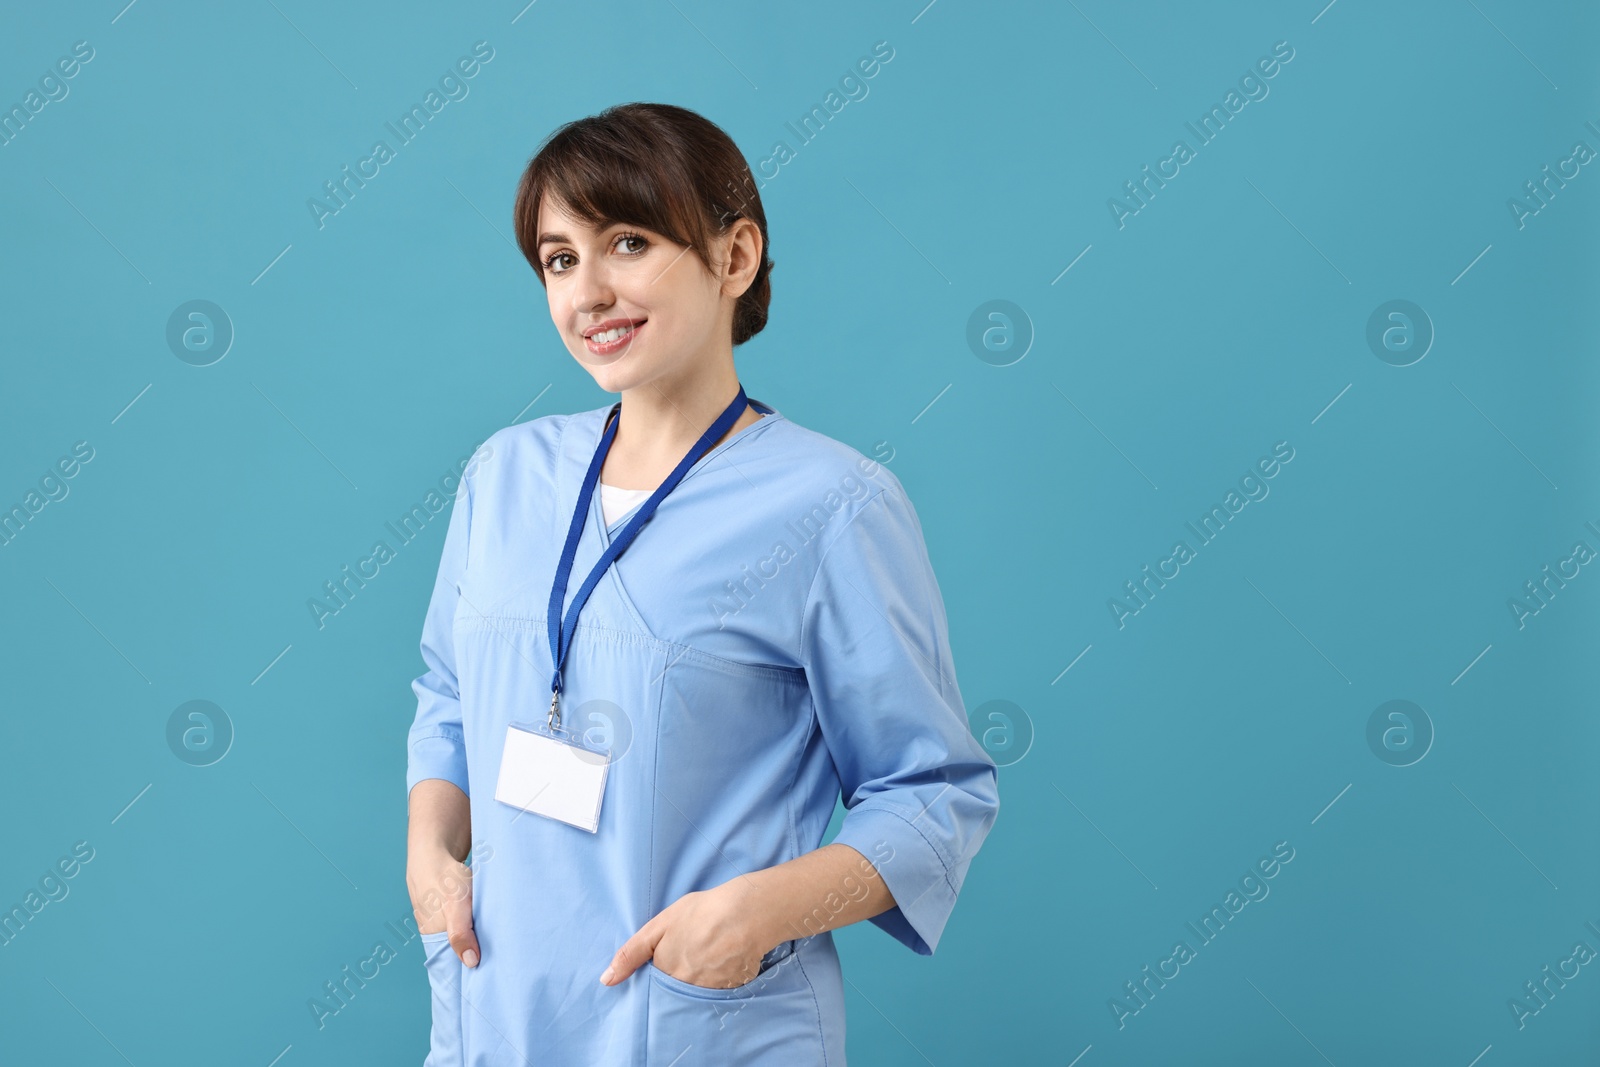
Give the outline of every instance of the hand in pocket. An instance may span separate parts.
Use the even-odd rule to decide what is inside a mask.
[[[447,933],[450,946],[466,967],[476,967],[481,957],[473,926],[471,868],[440,848],[409,852],[407,869],[407,883],[419,932],[425,935]]]

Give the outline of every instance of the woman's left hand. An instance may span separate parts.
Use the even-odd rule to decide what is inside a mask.
[[[749,889],[741,891],[734,880],[711,889],[686,893],[648,921],[622,945],[601,977],[602,984],[615,986],[648,960],[671,977],[693,985],[723,989],[744,985],[756,977],[762,956],[778,942],[766,944],[758,929],[759,915],[751,905]]]

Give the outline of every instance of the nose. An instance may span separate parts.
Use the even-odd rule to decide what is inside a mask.
[[[572,311],[579,316],[609,307],[614,301],[614,294],[608,278],[603,267],[592,267],[585,261],[573,268],[577,275],[570,280],[569,288]]]

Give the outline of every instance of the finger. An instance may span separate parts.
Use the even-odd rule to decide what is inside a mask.
[[[452,947],[459,957],[464,965],[470,968],[478,965],[480,957],[480,947],[473,928],[469,925],[463,928],[452,930],[449,940]]]
[[[622,981],[653,956],[655,947],[662,935],[661,931],[652,920],[626,941],[618,951],[600,979],[602,984],[614,985]]]
[[[480,960],[481,950],[474,931],[470,880],[465,880],[450,892],[444,907],[452,947],[467,967],[476,967]]]
[[[452,946],[457,952],[465,966],[473,968],[478,965],[480,958],[480,948],[473,929],[468,929],[452,935],[450,939]]]

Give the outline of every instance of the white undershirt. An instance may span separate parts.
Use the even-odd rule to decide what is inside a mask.
[[[627,489],[600,483],[601,498],[604,520],[608,528],[615,524],[616,520],[626,514],[653,493],[654,489]]]

